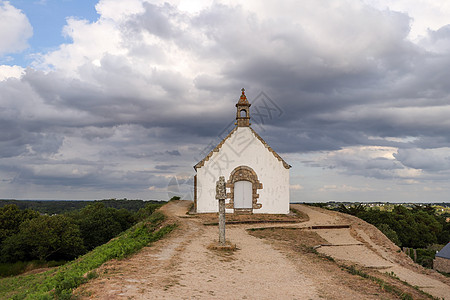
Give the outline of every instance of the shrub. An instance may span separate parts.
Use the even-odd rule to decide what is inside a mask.
[[[156,203],[149,203],[143,208],[139,209],[135,216],[138,221],[141,221],[147,218],[153,214],[158,208],[162,206],[162,204]]]
[[[401,245],[401,243],[396,232],[390,228],[391,227],[387,224],[380,224],[378,227],[379,230],[394,243],[398,246],[400,247]]]

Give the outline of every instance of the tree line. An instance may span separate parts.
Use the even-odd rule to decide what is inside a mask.
[[[0,199],[0,208],[10,204],[14,204],[21,209],[29,209],[37,211],[43,214],[47,214],[51,215],[64,213],[81,209],[86,206],[93,203],[99,202],[103,203],[106,207],[110,207],[119,209],[123,208],[135,212],[144,207],[149,203],[161,203],[160,201],[154,200],[150,200],[146,201],[142,200],[129,200],[125,198],[123,199],[112,199],[77,201],[79,200],[28,200]]]
[[[416,262],[426,267],[432,267],[436,251],[440,249],[450,241],[450,223],[446,221],[450,215],[446,214],[437,214],[435,208],[430,205],[415,205],[411,208],[407,208],[402,205],[395,205],[391,211],[385,211],[367,207],[362,204],[347,205],[341,204],[332,210],[334,210],[353,215],[375,226],[393,242],[400,247],[412,248],[417,250],[415,257]],[[314,206],[326,208],[326,204],[320,203],[315,203]]]
[[[80,209],[60,214],[52,215],[43,214],[30,208],[22,209],[14,204],[9,204],[0,208],[0,263],[12,263],[20,261],[31,261],[35,260],[46,261],[71,260],[108,241],[141,220],[151,215],[163,203],[149,203],[135,212],[126,209],[109,207],[101,201],[89,203]]]
[[[368,208],[361,204],[356,204],[349,206],[341,205],[335,210],[345,213],[353,215],[375,226],[379,229],[396,244],[401,247],[418,248],[425,248],[435,244],[439,244],[446,245],[450,240],[450,223],[445,221],[449,217],[446,214],[438,215],[435,210],[431,205],[415,205],[411,208],[407,208],[402,205],[395,205],[391,211],[383,211],[378,209]]]

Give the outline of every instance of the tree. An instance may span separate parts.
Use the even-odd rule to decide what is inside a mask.
[[[381,231],[398,245],[415,248],[423,248],[438,241],[445,241],[450,234],[447,230],[443,221],[436,216],[434,210],[431,206],[415,206],[412,210],[400,205],[396,205],[391,212],[375,210],[373,209],[361,210],[356,206],[351,212],[356,212],[356,216],[378,227]],[[393,232],[396,233],[399,243],[397,243]]]
[[[152,203],[148,203],[145,207],[140,209],[136,214],[136,219],[139,221],[141,221],[148,217],[152,215],[154,211],[160,207],[161,207],[161,204]]]
[[[3,240],[10,236],[19,232],[19,227],[21,223],[27,220],[35,218],[39,216],[39,213],[35,211],[29,209],[21,210],[16,204],[10,204],[0,208],[0,245]]]
[[[396,232],[390,228],[388,224],[380,224],[378,227],[379,230],[394,243],[398,246],[401,246],[401,243]]]
[[[444,215],[440,216],[438,218],[439,223],[442,225],[442,231],[437,235],[438,241],[439,244],[443,244],[443,245],[447,244],[450,240],[450,222],[447,222],[446,219],[448,217],[450,217],[450,216]]]
[[[365,208],[362,204],[354,204],[347,207],[343,204],[340,204],[339,208],[338,206],[338,211],[341,212],[357,216],[359,214],[367,210]]]
[[[95,202],[70,215],[74,222],[79,226],[86,250],[91,250],[96,247],[105,243],[126,229],[133,225],[134,220],[131,213],[125,210],[119,210],[112,208],[106,208],[104,204],[100,202]]]
[[[70,218],[62,215],[50,216],[44,215],[22,222],[19,228],[19,232],[5,239],[2,249],[2,259],[11,262],[22,260],[24,261],[37,259],[42,260],[69,260],[74,258],[81,254],[85,251],[79,228]]]

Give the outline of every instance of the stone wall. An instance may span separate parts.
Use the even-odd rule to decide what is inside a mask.
[[[434,269],[441,272],[450,273],[450,259],[448,259],[440,257],[436,257],[433,261],[433,269]]]

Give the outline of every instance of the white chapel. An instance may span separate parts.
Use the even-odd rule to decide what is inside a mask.
[[[244,88],[242,94],[236,106],[236,121],[234,129],[203,159],[194,166],[196,173],[194,180],[194,205],[197,213],[207,213],[218,212],[218,202],[215,197],[216,183],[220,175],[225,177],[227,190],[226,213],[246,213],[285,214],[289,213],[289,172],[290,166],[250,127],[250,104],[246,97]]]

